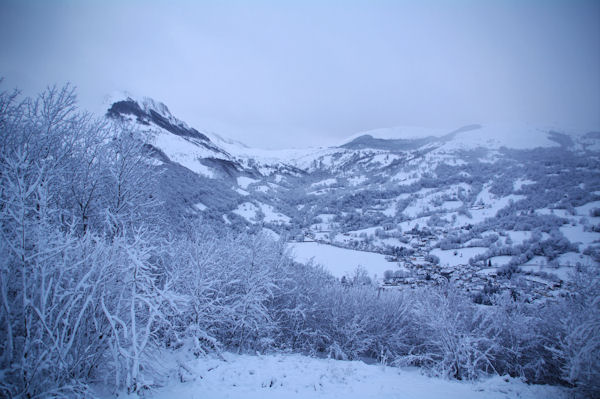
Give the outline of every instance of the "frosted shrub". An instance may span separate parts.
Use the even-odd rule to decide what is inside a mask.
[[[582,392],[587,394],[600,393],[600,278],[596,267],[589,266],[579,268],[574,272],[573,279],[574,290],[568,296],[564,302],[557,304],[555,309],[558,314],[560,336],[557,342],[552,339],[554,357],[560,362],[561,377],[566,381],[575,386]]]
[[[454,287],[448,286],[443,288],[420,290],[412,306],[410,318],[413,323],[412,337],[413,341],[407,354],[397,358],[395,363],[402,365],[417,365],[429,369],[433,374],[458,379],[476,379],[482,373],[495,373],[494,363],[494,355],[497,350],[496,334],[493,330],[490,315],[483,310],[479,310],[466,298],[458,294]]]

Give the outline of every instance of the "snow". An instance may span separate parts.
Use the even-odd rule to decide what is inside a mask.
[[[241,204],[234,210],[232,212],[244,218],[250,222],[256,222],[257,215],[256,214],[259,209],[256,205],[250,202],[245,202]]]
[[[380,227],[371,227],[362,229],[357,230],[349,231],[347,233],[355,237],[360,237],[360,235],[364,233],[367,236],[372,236],[376,233],[374,232]]]
[[[509,205],[511,201],[516,202],[527,197],[523,195],[514,195],[512,194],[504,197],[498,198],[489,192],[489,188],[485,187],[478,195],[475,204],[484,204],[484,209],[471,209],[470,212],[472,217],[471,218],[474,223],[479,223],[490,217],[494,217],[499,210]]]
[[[583,230],[583,226],[581,225],[571,226],[573,225],[564,225],[559,228],[562,233],[573,243],[579,243],[581,247],[581,245],[586,246],[596,241],[600,241],[600,233],[596,232],[588,232]],[[580,250],[584,248],[580,248]]]
[[[421,227],[426,226],[429,217],[421,217],[419,218],[405,221],[398,223],[398,225],[401,229],[403,231],[407,231],[411,230],[417,226],[418,225]]]
[[[401,185],[409,185],[415,183],[419,181],[421,177],[419,173],[418,173],[413,170],[413,171],[408,172],[404,171],[401,171],[395,174],[390,180],[396,182]]]
[[[531,232],[529,231],[506,231],[507,234],[511,239],[513,241],[513,245],[517,245],[531,238]]]
[[[600,201],[593,201],[595,202],[590,202],[582,206],[577,207],[575,208],[578,215],[585,216],[590,216],[590,211],[595,208],[600,208]]]
[[[497,267],[503,266],[508,264],[512,258],[512,256],[495,256],[490,258],[490,259],[492,266]]]
[[[574,266],[579,263],[582,265],[593,265],[594,263],[593,258],[588,255],[572,252],[567,252],[557,257],[558,264],[562,266]]]
[[[495,267],[490,267],[492,268],[485,268],[478,271],[477,274],[482,275],[493,275],[497,274],[497,270],[499,270]]]
[[[398,368],[375,364],[370,365],[360,361],[347,361],[313,358],[296,354],[240,355],[225,352],[220,359],[214,356],[178,362],[188,370],[180,369],[179,375],[172,375],[165,386],[143,395],[149,399],[241,398],[250,399],[283,398],[316,398],[373,399],[377,398],[452,399],[501,399],[518,397],[522,399],[542,398],[566,398],[568,393],[565,388],[526,384],[517,379],[496,376],[475,382],[465,382],[428,377],[415,368]],[[122,396],[129,397],[123,391]],[[184,382],[180,381],[183,375]]]
[[[271,223],[282,223],[286,224],[290,221],[289,217],[278,212],[270,205],[259,202],[255,204],[251,202],[245,202],[241,204],[234,210],[232,212],[242,217],[251,223],[255,223],[259,221],[258,213],[260,209],[264,215],[264,222]]]
[[[517,179],[513,184],[513,189],[516,191],[520,190],[524,185],[529,185],[534,184],[537,182],[527,179]]]
[[[569,219],[571,219],[575,217],[565,209],[556,209],[544,208],[540,208],[535,210],[535,213],[541,215],[554,215],[558,217]]]
[[[338,216],[335,214],[327,213],[329,214],[320,214],[316,217],[320,219],[322,223],[330,223]]]
[[[376,274],[378,278],[382,278],[383,274],[386,270],[396,270],[399,266],[395,263],[387,261],[384,255],[376,253],[353,250],[315,242],[288,243],[292,256],[299,262],[306,263],[312,260],[317,264],[320,264],[334,276],[340,278],[345,275],[351,275],[358,266],[362,266],[372,278]]]
[[[109,108],[113,104],[120,101],[135,101],[145,113],[149,114],[151,110],[157,113],[166,119],[172,124],[189,130],[189,126],[184,122],[174,117],[168,108],[165,104],[152,98],[131,93],[130,91],[118,90],[104,97],[102,102],[105,110]]]
[[[450,211],[455,210],[459,208],[463,205],[462,201],[454,200],[456,201],[444,201],[442,205],[441,206],[442,209]]]
[[[263,226],[262,231],[262,233],[272,240],[277,241],[279,240],[281,236],[279,234],[272,230],[268,228],[264,228]]]
[[[296,160],[304,158],[309,158],[308,162],[312,161],[314,154],[322,154],[322,148],[280,149],[267,149],[251,148],[240,142],[224,138],[213,132],[204,132],[211,140],[230,154],[239,158],[252,159],[262,164],[272,164],[280,162],[287,162],[292,163]]]
[[[562,266],[558,268],[548,268],[544,270],[546,272],[550,274],[554,274],[555,275],[562,280],[566,281],[571,279],[574,268],[569,266]]]
[[[539,283],[547,285],[551,285],[552,283],[545,279],[544,278],[535,276],[528,275],[524,277],[526,281],[527,280]]]
[[[396,215],[396,211],[397,205],[396,201],[390,201],[387,206],[388,207],[381,212],[386,216],[391,217],[392,217]]]
[[[356,186],[368,180],[368,178],[363,175],[359,176],[352,177],[347,179],[350,186]]]
[[[525,265],[530,266],[545,266],[548,262],[548,261],[547,257],[541,256],[535,256],[527,262],[526,261]]]
[[[278,212],[270,205],[258,202],[258,204],[264,215],[264,221],[268,223],[281,223],[286,224],[290,222],[291,218],[283,214]]]
[[[203,147],[197,145],[188,139],[172,134],[162,130],[155,133],[151,141],[154,146],[162,151],[171,160],[178,163],[192,171],[200,175],[211,178],[214,178],[214,173],[211,169],[200,162],[200,159],[208,157],[214,157],[215,153]]]
[[[387,238],[383,239],[378,239],[377,242],[382,243],[380,244],[385,245],[393,247],[398,247],[411,248],[413,247],[409,244],[401,242],[399,239],[395,238]]]
[[[259,192],[266,193],[270,190],[270,187],[267,185],[261,185],[254,187],[254,190]]]
[[[504,147],[515,149],[530,149],[538,147],[556,147],[560,145],[548,138],[548,130],[525,125],[519,126],[484,125],[480,128],[458,133],[454,139],[444,144],[441,148],[446,151],[452,150],[471,149],[479,147],[483,147],[489,149],[497,149]]]
[[[318,188],[327,187],[333,185],[337,183],[337,179],[335,178],[330,178],[311,184],[312,189],[313,188]]]
[[[330,192],[330,190],[326,189],[320,189],[322,190],[310,191],[312,192],[307,192],[307,195],[316,195],[314,196],[324,195]]]
[[[525,264],[520,266],[520,269],[524,272],[542,272],[555,275],[559,278],[563,280],[570,280],[570,275],[573,271],[573,267],[569,265],[570,257],[565,258],[559,257],[558,261],[561,266],[557,268],[551,267],[548,266],[548,258],[540,256],[536,256]],[[582,264],[586,264],[585,261],[581,261]]]
[[[195,208],[200,211],[203,211],[207,209],[207,206],[200,202],[199,202],[195,204],[194,203],[194,208]]]
[[[331,231],[337,224],[333,222],[337,215],[335,214],[320,214],[315,218],[322,222],[315,223],[310,226],[311,230],[320,232],[327,231]]]
[[[431,212],[447,212],[459,209],[463,204],[463,202],[455,199],[455,197],[460,187],[461,188],[468,192],[471,191],[471,187],[467,184],[461,183],[444,190],[422,189],[410,196],[414,199],[403,211],[403,214],[411,218],[414,218],[424,213]],[[454,198],[450,200],[441,200],[444,198]]]
[[[243,189],[247,189],[249,185],[255,183],[259,182],[259,180],[254,179],[244,176],[239,176],[237,179],[237,184]]]
[[[470,247],[468,248],[462,248],[456,249],[444,250],[437,248],[431,251],[429,254],[437,256],[440,260],[440,266],[450,266],[455,267],[460,265],[464,265],[468,264],[469,259],[477,255],[485,253],[488,249],[484,247]],[[456,252],[456,255],[453,254]]]
[[[378,154],[374,156],[373,157],[370,162],[379,164],[379,167],[383,167],[388,165],[397,160],[401,158],[397,155],[391,154],[387,152],[383,152],[385,153]]]
[[[539,147],[555,147],[560,145],[548,138],[548,129],[532,127],[527,125],[511,126],[486,124],[481,126],[472,125],[470,129],[457,133],[454,138],[441,146],[441,152],[482,147],[493,149],[504,147],[516,149],[529,149]],[[421,127],[399,126],[400,127],[385,128],[366,131],[358,133],[345,140],[340,144],[346,144],[361,136],[366,135],[381,139],[417,139],[429,137],[443,137],[457,129],[434,129]]]
[[[431,205],[426,201],[428,200],[420,198],[416,195],[416,199],[408,206],[404,209],[402,213],[412,219],[416,218],[418,216],[427,210],[431,210]]]

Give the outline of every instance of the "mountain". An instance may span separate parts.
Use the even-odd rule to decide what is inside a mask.
[[[443,277],[469,289],[482,290],[484,285],[496,282],[485,276],[528,271],[537,275],[523,282],[531,292],[536,280],[548,272],[558,279],[565,279],[569,269],[578,263],[598,264],[600,248],[600,133],[567,131],[547,128],[487,126],[475,124],[447,130],[403,127],[377,130],[356,134],[335,147],[298,150],[259,150],[192,128],[172,115],[166,105],[147,98],[137,99],[127,96],[111,103],[106,116],[142,131],[150,154],[161,171],[162,197],[174,218],[197,217],[217,223],[226,223],[237,229],[268,229],[292,240],[312,239],[339,246],[385,253],[399,261],[412,277]]]

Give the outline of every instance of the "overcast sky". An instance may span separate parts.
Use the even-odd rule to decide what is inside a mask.
[[[240,1],[236,2],[154,1],[0,1],[0,76],[5,76],[4,89],[17,86],[28,94],[37,92],[49,83],[73,82],[77,86],[80,103],[87,109],[101,113],[103,97],[116,91],[128,91],[139,96],[149,96],[166,103],[174,114],[200,130],[213,131],[257,147],[274,148],[333,144],[357,132],[376,128],[407,125],[451,129],[472,123],[528,124],[600,131],[600,2],[595,0],[453,1]]]

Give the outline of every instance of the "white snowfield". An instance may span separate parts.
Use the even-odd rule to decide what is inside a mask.
[[[360,266],[365,269],[370,277],[376,276],[380,280],[386,270],[398,270],[399,267],[397,263],[387,261],[384,255],[377,253],[353,250],[315,242],[288,243],[288,245],[292,252],[291,255],[299,262],[306,263],[312,260],[316,264],[320,264],[335,277],[340,278],[345,275],[351,276],[357,267]]]
[[[460,265],[468,265],[469,259],[477,255],[485,253],[488,249],[484,247],[466,247],[468,248],[463,248],[447,250],[444,250],[437,248],[429,252],[433,255],[437,256],[440,260],[440,265],[444,266],[448,266],[457,267]]]
[[[170,160],[176,162],[197,174],[210,178],[215,176],[213,170],[201,163],[201,159],[214,156],[213,152],[196,145],[190,140],[170,133],[161,128],[157,128],[152,137],[151,142],[154,146],[164,152]]]
[[[290,219],[288,216],[275,211],[275,209],[270,205],[259,202],[257,202],[257,205],[251,202],[244,202],[237,207],[233,212],[244,218],[251,223],[255,223],[261,220],[257,214],[259,210],[264,214],[264,218],[262,218],[265,222],[274,223],[285,224],[289,223]]]
[[[438,157],[444,153],[481,147],[496,149],[503,147],[518,149],[528,149],[538,147],[555,147],[559,144],[549,139],[548,134],[549,128],[537,128],[530,126],[510,126],[485,125],[458,133],[454,139],[441,145],[435,152]],[[326,155],[354,154],[353,151],[337,147],[324,148],[274,149],[268,150],[248,147],[241,143],[225,139],[215,134],[207,133],[211,140],[232,155],[241,158],[251,158],[263,164],[270,164],[279,162],[291,164],[304,169],[309,168],[312,162],[319,158],[325,165],[334,161]],[[340,142],[340,145],[346,144],[363,135],[370,135],[375,138],[388,139],[416,139],[428,137],[442,137],[456,129],[440,129],[404,126],[404,127],[383,128],[357,133]]]
[[[473,125],[464,131],[457,133],[455,138],[442,146],[443,150],[469,149],[480,147],[491,149],[497,149],[503,147],[518,149],[528,149],[538,147],[554,147],[559,145],[548,138],[548,132],[554,129],[548,127],[540,128],[528,125],[504,125],[484,124],[479,126]],[[456,130],[452,129],[430,128],[411,126],[399,126],[397,127],[376,129],[362,132],[353,135],[340,144],[346,144],[363,135],[370,135],[375,138],[382,139],[419,139],[429,137],[441,137]]]
[[[464,382],[428,377],[415,368],[398,368],[379,365],[368,365],[360,361],[344,361],[329,359],[318,359],[295,354],[285,355],[281,354],[256,356],[225,353],[223,361],[213,357],[194,360],[186,363],[186,371],[180,368],[178,376],[172,375],[167,385],[145,396],[149,399],[192,399],[209,398],[213,399],[230,398],[256,399],[273,398],[306,398],[383,399],[387,398],[436,399],[456,399],[566,398],[568,391],[559,387],[528,385],[519,380],[506,377],[494,377],[475,382]]]

